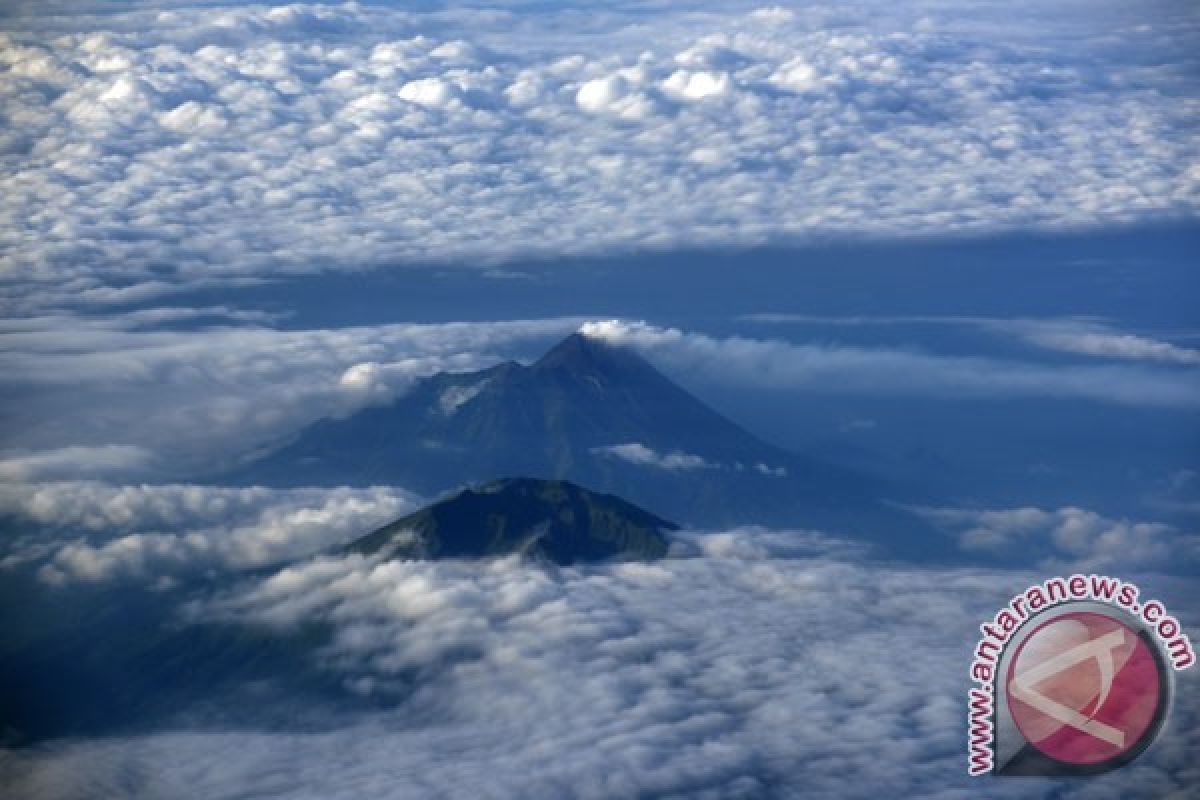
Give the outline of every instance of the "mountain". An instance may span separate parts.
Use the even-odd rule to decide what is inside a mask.
[[[394,484],[430,495],[502,475],[526,475],[548,479],[566,479],[619,495],[694,525],[749,523],[824,526],[877,508],[882,486],[861,473],[793,454],[765,443],[673,383],[633,350],[580,334],[569,335],[531,366],[507,362],[477,372],[433,375],[387,406],[367,408],[346,419],[320,421],[302,432],[293,442],[221,479],[230,482],[280,486]]]
[[[519,478],[498,480],[463,491],[394,522],[350,544],[347,550],[367,554],[381,554],[390,558],[471,558],[518,554],[562,564],[614,559],[649,560],[665,556],[668,544],[662,533],[679,527],[613,495],[593,493],[569,482]]]

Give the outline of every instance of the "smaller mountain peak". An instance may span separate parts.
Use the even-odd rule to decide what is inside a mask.
[[[678,526],[613,495],[596,493],[567,481],[526,478],[506,478],[469,488],[385,526],[349,545],[349,551],[392,558],[473,558],[522,555],[559,564],[617,560],[649,560],[665,557],[669,544],[664,532],[678,530]]]

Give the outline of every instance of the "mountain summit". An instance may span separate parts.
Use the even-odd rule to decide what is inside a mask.
[[[302,432],[295,441],[231,476],[236,482],[286,486],[396,484],[428,495],[514,473],[548,479],[567,479],[624,497],[692,523],[711,524],[750,522],[819,525],[827,520],[817,510],[863,504],[870,482],[853,472],[792,454],[766,443],[712,409],[659,372],[636,351],[576,332],[564,339],[529,366],[508,361],[478,372],[433,375],[387,406],[367,408],[346,419],[320,421]]]
[[[612,344],[602,338],[578,332],[569,335],[549,350],[530,367],[537,372],[555,372],[568,373],[582,378],[624,375],[627,379],[639,374],[644,379],[663,379],[660,373],[633,349]]]
[[[519,478],[498,480],[470,488],[398,520],[352,543],[347,550],[390,558],[475,558],[518,554],[560,564],[568,564],[613,559],[646,560],[664,557],[669,546],[662,532],[678,529],[675,525],[614,496],[594,493],[569,482]]]

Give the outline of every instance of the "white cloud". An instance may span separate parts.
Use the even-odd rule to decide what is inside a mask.
[[[756,9],[750,13],[751,18],[767,23],[776,24],[781,24],[790,22],[795,18],[795,14],[791,11],[781,6],[772,6]]]
[[[971,316],[855,316],[835,317],[782,313],[758,313],[743,315],[741,319],[754,323],[865,326],[916,325],[942,325],[972,327],[1015,337],[1042,349],[1058,352],[1112,359],[1150,361],[1189,366],[1200,365],[1200,350],[1185,347],[1147,335],[1118,330],[1096,318],[1006,318]]]
[[[993,397],[998,396],[1037,396],[1082,399],[1133,406],[1185,408],[1200,407],[1200,376],[1139,366],[1111,365],[1050,365],[983,357],[944,356],[920,351],[795,343],[778,339],[721,338],[638,322],[612,320],[584,323],[583,333],[641,350],[669,373],[749,386],[782,387],[817,391]]]
[[[664,88],[669,92],[687,100],[699,100],[726,95],[732,92],[732,83],[728,74],[720,72],[677,70],[670,75],[663,83]]]
[[[425,78],[408,82],[399,89],[399,96],[403,99],[418,105],[439,108],[448,106],[459,97],[459,90],[456,85],[438,78]]]
[[[302,557],[365,534],[417,507],[416,497],[400,489],[377,487],[366,489],[298,489],[232,488],[195,485],[113,485],[79,481],[35,484],[13,484],[0,488],[0,514],[17,521],[9,526],[20,535],[5,545],[9,553],[0,564],[8,567],[44,561],[38,573],[45,582],[58,585],[76,581],[103,581],[132,579],[149,584],[178,577],[259,567]]]
[[[661,453],[641,443],[628,443],[590,448],[590,452],[599,456],[619,459],[632,464],[671,471],[683,471],[701,469],[725,469],[740,472],[751,470],[760,474],[775,477],[786,477],[788,473],[784,466],[773,466],[760,462],[749,465],[740,462],[726,463],[714,462],[701,456],[680,451]]]
[[[679,451],[661,453],[640,443],[633,442],[592,448],[591,453],[617,458],[636,465],[653,467],[668,470],[689,470],[707,468],[714,468],[718,465],[708,461],[700,456]]]
[[[318,418],[350,414],[368,405],[388,402],[422,378],[440,371],[468,371],[492,365],[536,343],[537,348],[579,326],[579,318],[418,325],[400,324],[333,329],[285,330],[248,326],[173,331],[160,325],[190,318],[173,309],[151,310],[118,317],[48,316],[0,323],[0,386],[35,401],[12,407],[29,422],[12,426],[6,444],[15,450],[0,453],[0,473],[23,479],[93,477],[122,473],[143,478],[139,466],[155,467],[158,479],[215,473],[239,456],[277,442]]]
[[[491,264],[516,257],[798,240],[832,235],[885,236],[1023,228],[1060,229],[1195,216],[1200,193],[1189,109],[1197,93],[1184,68],[1191,21],[1167,7],[1099,12],[1070,4],[909,8],[887,2],[758,9],[742,4],[598,8],[568,4],[535,10],[504,4],[457,10],[411,11],[370,4],[211,7],[172,2],[163,12],[140,3],[89,14],[74,6],[25,4],[6,16],[0,51],[0,90],[8,122],[0,134],[0,238],[9,307],[60,302],[111,302],[159,294],[173,287],[320,270],[450,260]]]
[[[771,82],[789,90],[800,92],[816,89],[820,86],[819,76],[815,68],[802,57],[798,57],[781,65],[771,76]]]
[[[625,93],[625,81],[619,76],[610,76],[610,77],[594,79],[586,82],[579,88],[576,94],[576,102],[582,109],[593,112],[606,110]]]
[[[1022,508],[991,510],[940,508],[922,508],[915,511],[934,523],[955,533],[962,549],[968,552],[1037,564],[1047,569],[1086,571],[1140,570],[1183,571],[1200,567],[1200,534],[1185,532],[1169,524],[1110,518],[1093,511],[1072,507],[1049,510],[1027,506]]]
[[[497,796],[557,794],[604,797],[650,794],[760,795],[769,787],[856,796],[885,780],[896,781],[898,759],[915,759],[914,769],[958,775],[960,701],[952,693],[965,645],[983,612],[983,575],[854,567],[825,557],[834,543],[807,534],[740,530],[694,537],[699,554],[652,564],[542,572],[505,559],[486,566],[325,560],[283,571],[247,592],[229,597],[209,612],[289,630],[302,620],[331,619],[339,630],[321,658],[352,687],[386,695],[416,677],[421,688],[412,711],[457,723],[425,733],[449,738],[435,746],[455,751],[453,786],[470,792],[478,775]],[[906,665],[896,670],[886,643],[905,640]],[[470,730],[476,743],[465,749],[451,745]],[[438,759],[422,756],[426,769],[441,770]],[[504,739],[507,769],[496,762]]]
[[[145,473],[154,465],[151,452],[143,448],[124,445],[108,445],[96,447],[70,446],[47,451],[22,454],[6,454],[0,451],[0,480],[15,482],[46,480],[85,474],[100,476]]]
[[[124,793],[147,797],[257,795],[343,797],[566,797],[570,798],[820,796],[863,798],[891,795],[956,798],[978,795],[979,782],[966,776],[964,718],[967,660],[981,623],[1041,573],[910,567],[841,561],[836,543],[804,532],[737,530],[696,537],[696,552],[656,563],[545,570],[507,559],[486,564],[398,562],[380,564],[358,558],[324,559],[288,568],[196,610],[199,619],[223,619],[268,630],[328,622],[334,635],[316,658],[351,691],[384,698],[386,709],[318,732],[181,731],[65,742],[4,754],[0,777],[24,797],[62,800]],[[1029,779],[988,783],[989,796],[1014,798],[1048,793],[1069,798],[1183,796],[1198,776],[1190,753],[1200,742],[1200,693],[1192,670],[1181,674],[1167,732],[1133,765],[1083,782]],[[1164,579],[1144,585],[1191,626],[1199,610],[1186,582]]]
[[[167,112],[160,115],[159,119],[162,125],[178,133],[192,135],[214,135],[224,130],[227,126],[227,122],[223,114],[219,111],[194,101],[188,101]]]
[[[1024,336],[1029,342],[1044,348],[1068,353],[1115,359],[1156,361],[1166,363],[1200,367],[1200,350],[1183,347],[1149,337],[1112,331],[1099,326],[1065,324],[1053,325],[1024,325]]]

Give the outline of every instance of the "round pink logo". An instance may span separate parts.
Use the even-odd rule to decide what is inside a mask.
[[[1040,625],[1021,643],[1011,662],[1005,684],[1011,716],[1026,741],[1051,758],[1072,765],[1095,765],[1117,759],[1136,756],[1156,733],[1168,691],[1157,656],[1138,633],[1120,620],[1102,613],[1084,611],[1062,614]]]

